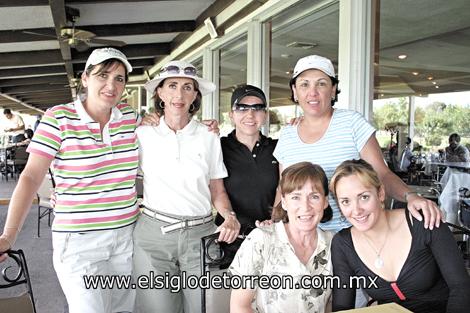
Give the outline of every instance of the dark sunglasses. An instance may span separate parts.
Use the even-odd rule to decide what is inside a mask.
[[[239,112],[247,112],[250,110],[253,112],[257,112],[266,111],[266,109],[267,109],[265,104],[255,104],[251,105],[249,104],[237,103],[237,104],[233,106],[233,110]]]
[[[193,67],[189,67],[181,68],[177,66],[173,65],[172,65],[165,67],[160,70],[160,73],[179,74],[183,73],[186,75],[192,76],[196,76],[197,74],[197,69]]]

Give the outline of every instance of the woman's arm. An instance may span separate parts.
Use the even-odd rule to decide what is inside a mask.
[[[349,286],[349,280],[354,274],[348,263],[348,254],[345,252],[346,248],[343,240],[338,233],[333,237],[331,249],[334,277],[339,279],[339,286]],[[354,309],[355,305],[356,292],[356,288],[338,288],[336,282],[333,287],[332,300],[332,306],[333,312],[343,310]]]
[[[253,313],[252,306],[251,308],[251,303],[255,295],[255,290],[249,289],[232,289],[231,293],[230,306],[230,312],[233,313]]]
[[[18,183],[12,195],[4,228],[3,233],[0,238],[0,262],[6,259],[6,255],[1,254],[12,247],[28,213],[37,191],[43,180],[52,161],[53,160],[31,153],[25,168],[20,176]]]
[[[231,243],[236,239],[239,233],[240,229],[240,224],[237,219],[232,208],[227,194],[223,183],[223,179],[211,179],[209,186],[211,195],[211,199],[214,206],[220,215],[224,218],[224,222],[218,227],[220,234],[218,240],[226,242]]]
[[[413,192],[406,184],[387,167],[383,159],[379,145],[374,135],[372,135],[360,152],[360,157],[370,163],[378,174],[385,187],[386,193],[393,198],[403,202],[407,202],[408,209],[415,218],[421,221],[422,217],[418,211],[421,210],[424,217],[424,224],[425,228],[433,229],[434,226],[439,227],[440,221],[443,217],[442,213],[437,206],[435,202],[426,199]]]
[[[449,296],[446,313],[452,313],[467,312],[470,307],[470,298],[469,294],[470,290],[470,277],[466,271],[462,256],[459,251],[452,233],[447,226],[434,229],[431,233],[431,239],[432,241],[430,245],[433,255],[439,267],[441,273],[449,289]]]

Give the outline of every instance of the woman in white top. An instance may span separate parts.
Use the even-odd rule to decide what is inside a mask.
[[[167,64],[155,78],[147,83],[145,87],[149,92],[154,93],[157,113],[162,117],[158,126],[143,126],[138,128],[137,134],[140,145],[140,166],[143,173],[144,196],[143,203],[143,213],[138,222],[134,234],[134,272],[137,284],[136,312],[152,312],[156,310],[162,313],[201,312],[201,289],[184,288],[180,290],[180,285],[165,286],[161,285],[140,285],[139,280],[146,279],[152,283],[165,278],[171,278],[185,280],[185,276],[200,275],[200,238],[214,232],[216,228],[213,222],[211,209],[213,205],[224,218],[224,223],[219,226],[220,234],[219,241],[234,242],[241,226],[232,210],[222,179],[228,175],[223,162],[219,137],[191,117],[200,109],[202,95],[215,91],[215,84],[197,76],[196,68],[189,63],[182,61],[172,61]]]

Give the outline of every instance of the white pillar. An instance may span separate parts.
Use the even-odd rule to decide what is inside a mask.
[[[203,72],[202,74],[203,78],[210,80],[216,84],[216,91],[208,95],[203,96],[202,103],[202,119],[214,119],[219,120],[219,62],[219,50],[213,50],[209,48],[205,48],[203,52]]]
[[[413,139],[414,135],[415,119],[415,96],[409,96],[409,132],[408,137],[410,137],[412,139],[410,147],[411,151],[413,148]]]
[[[375,0],[343,0],[339,2],[339,33],[338,56],[338,77],[340,81],[339,86],[341,92],[339,96],[337,107],[355,110],[361,113],[369,120],[372,116],[373,84],[373,52],[375,5]]]

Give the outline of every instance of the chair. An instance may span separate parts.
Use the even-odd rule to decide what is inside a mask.
[[[221,276],[227,273],[227,269],[230,265],[238,249],[246,236],[251,230],[252,230],[251,228],[241,232],[241,234],[233,243],[229,244],[223,242],[219,243],[217,240],[219,233],[212,234],[208,236],[201,238],[201,276],[211,275],[209,277]],[[201,289],[201,297],[202,313],[230,313],[230,302],[231,288],[212,288],[204,289]]]
[[[22,284],[26,285],[26,291],[24,291],[18,295],[0,299],[0,311],[3,312],[28,313],[36,313],[34,298],[29,274],[24,254],[22,250],[10,250],[6,252],[10,257],[5,262],[0,264],[2,270],[1,272],[2,276],[0,280],[0,289],[12,288]]]
[[[53,207],[51,203],[51,195],[54,191],[55,185],[51,171],[49,169],[49,175],[46,175],[37,192],[38,206],[37,229],[38,238],[40,235],[40,223],[41,219],[47,216],[48,220],[48,226],[51,227],[51,215],[53,211]]]
[[[12,168],[11,173],[13,179],[13,175],[17,178],[26,164],[29,156],[29,152],[26,152],[27,146],[16,146],[12,153],[11,158],[7,159],[6,162],[6,166]]]

